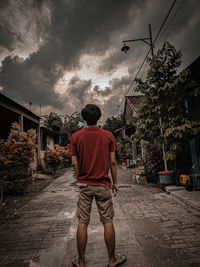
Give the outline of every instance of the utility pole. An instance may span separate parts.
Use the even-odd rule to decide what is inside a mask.
[[[122,41],[123,44],[124,42],[124,46],[121,49],[121,51],[125,52],[125,54],[127,53],[130,48],[130,47],[125,44],[128,42],[142,41],[144,42],[150,46],[152,57],[152,61],[154,61],[154,48],[153,44],[152,37],[151,25],[149,23],[149,37],[147,38],[141,38],[137,39],[127,40]],[[164,163],[165,170],[166,172],[168,168],[167,167],[166,154],[165,152],[164,139],[161,146],[162,146],[163,159]],[[159,112],[159,118],[160,132],[163,139],[164,137],[164,135],[162,125],[162,119],[160,111]],[[146,41],[149,40],[150,42]]]
[[[153,61],[154,59],[154,49],[152,39],[152,35],[151,26],[149,23],[149,30],[150,40],[150,44],[152,56]]]
[[[165,171],[167,171],[168,168],[167,167],[166,155],[165,151],[164,140],[162,142],[162,148],[163,158]],[[152,38],[151,26],[149,23],[149,28],[150,40],[150,44],[152,56],[152,60],[154,61],[154,52]],[[163,129],[162,126],[162,120],[161,113],[159,110],[159,116],[160,132],[163,139],[164,137]]]

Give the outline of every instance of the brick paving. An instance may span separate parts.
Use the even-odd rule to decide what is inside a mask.
[[[122,266],[200,266],[200,213],[186,205],[174,199],[159,189],[151,186],[133,184],[129,171],[118,168],[118,178],[120,187],[120,191],[117,197],[113,199],[115,210],[116,250],[125,253],[128,258],[127,262]],[[76,249],[76,237],[75,239],[77,221],[76,216],[77,188],[72,185],[73,179],[72,169],[59,178],[44,191],[25,206],[19,213],[19,219],[10,225],[4,225],[0,227],[0,266],[28,266],[37,267],[42,266],[55,267],[59,266],[66,267],[71,266],[71,258],[77,254]],[[91,221],[88,230],[87,263],[87,267],[97,267],[106,266],[107,262],[107,257],[106,250],[103,238],[103,228],[99,220],[96,205],[93,205],[93,209]]]
[[[28,266],[59,266],[68,237],[72,219],[75,215],[76,203],[75,199],[76,195],[74,192],[78,189],[71,185],[74,180],[71,168],[67,173],[57,179],[40,194],[21,209],[18,214],[19,218],[11,224],[7,224],[0,226],[0,266],[11,266],[15,267]]]

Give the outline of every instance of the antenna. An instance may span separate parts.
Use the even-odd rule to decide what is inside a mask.
[[[29,108],[31,112],[31,110],[32,102],[30,100],[29,102]]]

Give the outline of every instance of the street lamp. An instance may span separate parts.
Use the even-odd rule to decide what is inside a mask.
[[[128,42],[142,41],[144,42],[150,46],[152,55],[152,59],[154,59],[154,55],[153,46],[152,37],[151,26],[149,23],[149,38],[141,38],[137,39],[127,40],[122,41],[123,44],[124,42],[124,46],[121,49],[122,52],[125,52],[125,54],[127,53],[130,48],[130,47],[125,44]],[[151,42],[146,41],[148,40]]]

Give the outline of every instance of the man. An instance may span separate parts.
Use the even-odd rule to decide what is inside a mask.
[[[77,216],[79,221],[77,231],[77,246],[79,255],[74,257],[72,261],[73,266],[81,267],[85,267],[85,251],[87,243],[87,228],[90,220],[91,206],[93,198],[95,197],[100,217],[100,219],[104,226],[104,237],[108,252],[109,262],[108,266],[111,267],[119,266],[126,261],[126,256],[120,253],[115,253],[115,233],[112,220],[113,220],[114,213],[112,201],[112,191],[115,197],[119,190],[117,184],[117,167],[115,157],[115,151],[117,148],[114,136],[109,132],[97,127],[97,122],[101,116],[101,111],[99,107],[89,103],[84,109],[83,107],[81,114],[83,118],[87,123],[87,127],[73,134],[71,140],[69,148],[69,153],[72,157],[72,163],[79,188],[79,199],[77,209]],[[112,183],[108,174],[110,168],[111,171]]]

